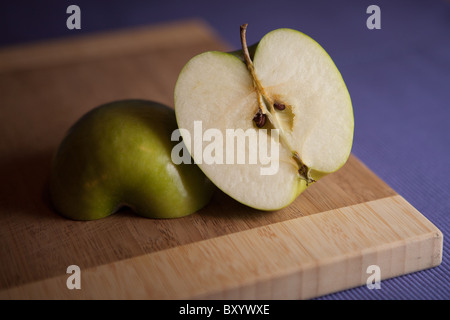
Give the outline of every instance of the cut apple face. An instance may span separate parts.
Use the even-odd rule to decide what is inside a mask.
[[[353,140],[354,120],[350,96],[340,73],[330,57],[317,42],[300,32],[292,29],[278,29],[265,35],[257,45],[253,56],[249,52],[246,41],[246,24],[241,29],[242,51],[237,53],[207,52],[194,57],[185,66],[179,76],[175,90],[175,108],[178,125],[187,148],[195,162],[216,186],[236,200],[251,207],[263,210],[275,210],[287,206],[309,186],[324,176],[337,170],[345,164],[350,154]]]

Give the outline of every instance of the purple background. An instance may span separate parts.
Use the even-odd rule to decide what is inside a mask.
[[[351,94],[355,116],[355,135],[353,153],[440,229],[444,235],[444,247],[443,262],[439,267],[383,281],[380,290],[369,290],[365,286],[325,296],[318,299],[450,299],[448,246],[450,201],[450,0],[424,1],[343,1],[253,1],[249,0],[205,1],[140,1],[136,0],[114,1],[59,0],[55,1],[3,1],[0,5],[0,46],[22,43],[150,24],[187,18],[202,18],[210,24],[225,41],[235,48],[240,47],[238,29],[240,24],[249,22],[248,43],[254,43],[270,30],[282,27],[294,28],[311,36],[327,50],[341,72]],[[66,25],[66,9],[71,3],[81,7],[81,30],[67,30]],[[366,7],[376,3],[381,9],[381,30],[367,30],[366,25]]]

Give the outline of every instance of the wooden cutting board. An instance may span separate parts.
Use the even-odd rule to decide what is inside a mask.
[[[157,220],[142,218],[126,210],[101,220],[86,222],[66,220],[53,211],[47,198],[46,187],[51,157],[69,126],[91,108],[109,101],[130,98],[152,99],[173,106],[173,90],[179,71],[191,57],[203,51],[229,49],[204,22],[187,21],[137,29],[120,31],[15,47],[0,50],[0,177],[0,299],[192,299],[196,298],[267,299],[306,299],[365,284],[372,273],[368,266],[377,265],[383,279],[436,266],[441,263],[443,234],[413,207],[353,156],[342,169],[313,185],[287,208],[274,212],[262,212],[245,207],[219,191],[207,207],[188,217],[171,220]],[[81,289],[68,290],[66,283],[69,276],[66,272],[69,265],[77,265],[80,269]]]

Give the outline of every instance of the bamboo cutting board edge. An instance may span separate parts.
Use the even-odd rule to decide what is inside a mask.
[[[32,43],[0,48],[0,73],[12,72],[61,65],[69,63],[99,59],[106,57],[130,55],[155,48],[170,48],[175,45],[182,47],[187,44],[204,42],[212,39],[216,42],[220,41],[214,30],[207,25],[203,20],[197,19],[167,22],[156,25],[138,27],[113,31],[99,32],[77,35],[67,38],[59,38]],[[179,32],[181,28],[189,29],[188,33]],[[224,43],[220,45],[225,47]]]
[[[366,284],[368,276],[366,270],[369,265],[380,265],[381,280],[437,266],[442,262],[443,234],[400,196],[393,196],[361,204],[294,219],[201,241],[92,268],[82,271],[82,290],[69,290],[65,287],[68,274],[1,291],[0,298],[5,299],[302,299],[307,299]],[[330,235],[319,230],[326,225],[342,228],[340,232]],[[404,223],[400,229],[394,230],[388,220],[400,218]],[[367,224],[366,228],[355,228],[355,221],[363,219]],[[366,241],[372,241],[372,245],[362,244]],[[379,236],[386,237],[385,241],[380,241]],[[398,217],[400,211],[404,216]]]

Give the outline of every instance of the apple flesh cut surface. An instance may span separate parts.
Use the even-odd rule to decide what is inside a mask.
[[[195,121],[201,121],[203,131],[210,129],[219,130],[225,138],[229,129],[239,129],[258,132],[257,139],[275,139],[280,151],[272,157],[279,165],[275,174],[261,175],[261,168],[266,165],[260,161],[256,163],[204,162],[202,152],[191,144],[185,143],[193,159],[214,184],[237,201],[260,210],[275,210],[287,206],[310,185],[326,175],[336,171],[345,164],[350,154],[353,140],[354,123],[353,112],[350,96],[340,73],[330,57],[318,43],[301,32],[290,29],[277,29],[267,34],[251,49],[254,54],[250,55],[246,42],[246,24],[241,29],[242,51],[233,53],[215,52],[206,52],[193,57],[185,66],[180,74],[175,87],[175,110],[179,128],[184,128],[183,139],[187,133],[194,136]],[[249,138],[244,147],[238,150],[236,145],[234,152],[249,155],[253,147]],[[229,145],[220,152],[229,152]],[[271,129],[278,129],[276,136]]]
[[[171,159],[171,151],[175,144],[171,140],[171,133],[177,129],[177,125],[174,110],[155,102],[138,100],[124,100],[103,105],[92,110],[75,123],[61,143],[53,159],[49,184],[51,199],[56,210],[64,216],[76,220],[92,220],[106,217],[124,206],[128,206],[141,216],[153,218],[173,218],[188,215],[205,206],[210,200],[214,187],[197,166],[185,164],[175,165]]]

